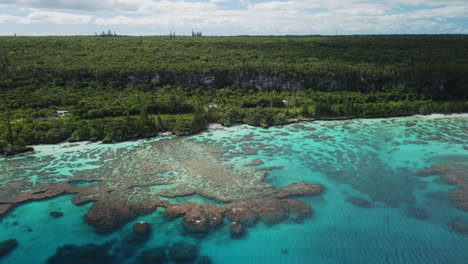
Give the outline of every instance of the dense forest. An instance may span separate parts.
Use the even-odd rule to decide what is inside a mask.
[[[265,37],[134,37],[113,35],[108,37],[93,36],[49,37],[0,37],[0,150],[31,144],[59,142],[65,140],[100,140],[110,142],[145,136],[153,136],[162,131],[188,133],[201,130],[211,121],[228,125],[238,122],[265,126],[282,123],[291,118],[367,117],[418,114],[468,112],[468,35],[305,36]],[[68,112],[58,117],[58,110]]]

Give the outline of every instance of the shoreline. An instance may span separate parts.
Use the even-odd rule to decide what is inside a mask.
[[[415,114],[401,115],[384,115],[361,117],[352,116],[342,117],[330,117],[308,118],[298,118],[288,119],[282,122],[279,122],[266,125],[254,125],[239,121],[234,122],[231,124],[227,125],[219,123],[210,123],[205,127],[196,131],[191,132],[177,133],[169,131],[133,136],[120,141],[116,141],[104,142],[103,140],[93,141],[88,139],[86,140],[66,140],[59,142],[46,144],[49,145],[56,145],[66,143],[91,142],[100,142],[100,144],[113,144],[138,140],[143,139],[150,139],[158,137],[170,136],[179,137],[186,137],[198,134],[207,131],[207,129],[215,127],[228,127],[242,125],[246,125],[265,128],[263,129],[268,129],[275,126],[281,126],[305,122],[324,121],[339,121],[361,119],[397,118],[398,117],[426,117],[430,118],[457,117],[468,117],[468,113],[454,113],[448,114],[432,113],[427,115]],[[8,152],[0,154],[0,158],[12,158],[26,153],[34,152],[34,146],[45,145],[40,143],[41,144],[30,145],[20,148],[15,148]]]

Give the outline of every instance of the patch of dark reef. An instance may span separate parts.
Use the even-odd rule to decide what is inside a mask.
[[[434,165],[429,168],[416,172],[416,175],[423,177],[435,175],[442,175],[440,179],[446,183],[456,185],[460,188],[451,190],[450,197],[454,204],[459,208],[463,210],[468,211],[468,160],[464,159],[466,160],[460,161],[456,161],[453,163],[437,165]]]
[[[34,151],[34,148],[32,147],[17,147],[15,148],[11,147],[1,151],[0,152],[0,157],[10,157],[25,153]]]
[[[68,178],[61,182],[34,184],[19,179],[6,185],[0,186],[0,217],[16,205],[24,202],[47,199],[64,194],[74,194],[72,202],[78,205],[94,202],[84,219],[99,234],[109,234],[124,224],[142,215],[151,214],[157,207],[166,208],[165,215],[166,219],[183,218],[182,225],[189,234],[203,234],[223,223],[224,216],[247,227],[260,220],[268,224],[274,224],[288,219],[299,221],[310,215],[312,211],[308,205],[300,201],[288,198],[322,194],[323,186],[319,184],[295,183],[276,189],[270,184],[264,183],[266,172],[256,172],[248,169],[238,170],[219,161],[223,152],[218,147],[178,138],[157,141],[149,144],[147,148],[121,150],[111,154],[101,167],[83,171],[76,172],[74,177]],[[207,203],[200,205],[193,203],[172,204],[163,198],[187,197],[185,196],[199,195],[225,204],[222,205]],[[90,185],[76,184],[94,182]],[[158,185],[165,188],[151,188]],[[166,176],[165,172],[174,172]],[[275,208],[274,213],[269,209]]]
[[[468,221],[464,219],[459,218],[455,218],[447,222],[447,225],[451,231],[452,231],[459,234],[468,236]]]
[[[17,248],[19,244],[18,243],[16,239],[10,239],[0,242],[0,258],[1,258],[7,255],[16,248]]]
[[[212,263],[210,256],[200,256],[199,251],[199,247],[195,245],[182,242],[176,242],[170,245],[163,246],[145,249],[140,251],[144,244],[129,244],[129,241],[124,241],[119,243],[114,240],[103,244],[89,244],[80,246],[76,245],[65,245],[57,249],[56,253],[47,260],[47,264],[115,264],[124,263],[147,264],[170,263],[184,263],[207,264]]]
[[[345,200],[349,203],[354,205],[355,206],[363,208],[369,208],[373,207],[371,202],[366,199],[358,197],[349,197]]]
[[[428,212],[424,209],[419,207],[409,206],[405,208],[405,214],[407,217],[414,218],[420,220],[427,220],[430,218]]]
[[[90,264],[113,264],[117,263],[117,257],[111,254],[110,251],[112,244],[111,243],[107,243],[102,245],[90,244],[84,245],[82,246],[68,245],[58,248],[55,254],[47,260],[47,264],[81,264],[85,263]]]
[[[61,212],[57,211],[54,211],[49,213],[53,218],[61,218],[64,214]]]
[[[102,182],[103,181],[95,180],[88,181],[84,180],[70,180],[72,181],[68,181],[68,185],[69,184],[74,187],[87,186],[89,186],[93,184],[97,184]]]

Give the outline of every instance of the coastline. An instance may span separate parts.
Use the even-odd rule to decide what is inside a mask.
[[[240,121],[236,121],[231,124],[211,123],[203,128],[196,131],[180,133],[176,133],[171,131],[167,131],[156,133],[151,133],[144,135],[138,135],[132,136],[120,141],[106,141],[100,140],[100,144],[112,144],[143,139],[150,139],[158,137],[170,136],[181,137],[186,137],[198,134],[204,132],[209,128],[218,127],[228,127],[242,125],[248,125],[267,129],[272,127],[286,125],[319,121],[337,121],[361,119],[395,118],[400,117],[422,117],[433,118],[456,117],[468,117],[468,113],[454,113],[448,114],[432,113],[427,115],[416,114],[400,115],[383,115],[360,117],[355,116],[337,117],[326,117],[304,118],[298,118],[288,119],[281,122],[277,122],[266,125],[255,125]],[[30,145],[20,148],[14,148],[7,152],[0,154],[0,158],[11,158],[29,152],[34,152],[34,146],[41,145],[43,144],[37,144],[35,145]],[[65,143],[88,142],[97,142],[89,139],[83,140],[66,140],[55,143],[49,144],[54,145]]]

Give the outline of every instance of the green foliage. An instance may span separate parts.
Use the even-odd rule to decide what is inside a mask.
[[[290,118],[311,117],[321,118],[378,116],[461,112],[468,112],[468,36],[458,35],[432,36],[406,36],[288,37],[216,37],[212,38],[172,37],[16,37],[0,37],[0,147],[16,146],[40,143],[52,143],[68,139],[118,141],[141,136],[150,136],[163,131],[186,133],[198,131],[212,121],[228,125],[238,122],[264,126],[285,121]],[[57,117],[57,110],[68,110],[71,116]]]

